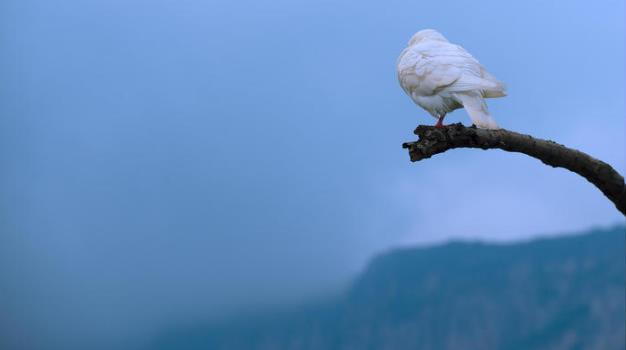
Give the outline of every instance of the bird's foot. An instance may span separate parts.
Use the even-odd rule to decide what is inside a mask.
[[[445,125],[440,121],[439,121],[433,126],[437,129],[443,129],[448,127],[452,125],[454,124],[451,124]]]
[[[445,113],[438,118],[436,125],[435,123],[435,128],[440,129],[446,127],[443,125],[443,121],[445,117]]]

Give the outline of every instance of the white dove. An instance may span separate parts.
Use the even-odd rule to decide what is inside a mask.
[[[488,129],[498,129],[497,123],[489,113],[484,98],[506,97],[505,86],[493,76],[471,55],[462,47],[451,43],[440,33],[432,29],[426,29],[418,32],[409,40],[408,47],[403,50],[397,61],[397,72],[400,85],[416,104],[423,108],[438,120],[435,126],[439,128],[443,126],[443,120],[447,113],[464,106],[473,123],[478,127]]]

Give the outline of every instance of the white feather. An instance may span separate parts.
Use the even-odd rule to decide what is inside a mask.
[[[486,103],[480,94],[475,92],[464,92],[456,94],[456,96],[461,102],[471,119],[474,125],[481,128],[490,129],[497,129],[499,128],[494,118],[489,114]]]
[[[506,96],[505,86],[486,70],[476,59],[460,46],[451,43],[435,30],[427,29],[418,32],[411,39],[407,48],[403,50],[397,62],[397,72],[400,85],[416,104],[428,111],[433,117],[438,118],[458,108],[465,107],[474,124],[481,128],[498,129],[495,121],[490,115],[483,99]]]

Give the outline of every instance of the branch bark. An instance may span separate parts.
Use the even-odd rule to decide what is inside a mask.
[[[549,166],[565,168],[580,175],[596,186],[608,199],[612,201],[620,212],[626,216],[626,188],[623,177],[608,164],[577,150],[566,147],[552,141],[539,139],[526,135],[502,129],[496,130],[479,129],[475,127],[464,127],[460,122],[441,128],[436,128],[432,126],[421,125],[416,128],[414,133],[419,136],[418,141],[405,143],[401,145],[408,150],[412,162],[419,161],[455,148],[501,149],[505,151],[522,153],[538,159]]]

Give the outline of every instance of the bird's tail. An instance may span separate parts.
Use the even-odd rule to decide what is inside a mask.
[[[474,92],[468,92],[464,93],[458,93],[456,94],[461,103],[464,107],[469,115],[472,121],[477,127],[487,129],[499,129],[499,128],[495,120],[490,114],[482,96],[478,93]]]

